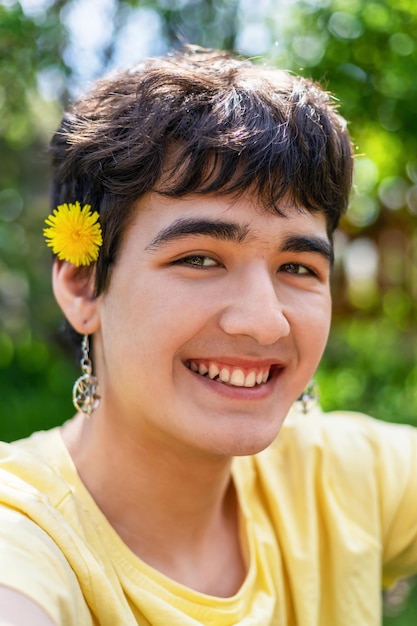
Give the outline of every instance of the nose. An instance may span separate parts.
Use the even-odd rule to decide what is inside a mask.
[[[264,269],[249,272],[236,278],[234,283],[229,292],[229,301],[221,313],[219,321],[220,326],[224,332],[230,335],[243,335],[252,337],[261,345],[270,345],[289,334],[290,330],[290,325],[285,314],[285,308],[278,295],[278,290],[273,278],[268,271]]]

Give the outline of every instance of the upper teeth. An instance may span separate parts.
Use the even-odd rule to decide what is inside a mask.
[[[246,372],[242,369],[238,367],[227,366],[222,364],[221,365],[211,362],[207,365],[204,363],[197,363],[190,360],[189,365],[191,370],[202,375],[206,375],[213,380],[218,377],[221,382],[231,385],[241,387],[253,387],[257,384],[265,383],[268,378],[270,368],[252,369]]]

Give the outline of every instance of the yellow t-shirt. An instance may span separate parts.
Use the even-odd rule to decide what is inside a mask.
[[[58,626],[132,626],[189,626],[193,625],[228,626],[376,626],[381,620],[381,585],[417,571],[417,431],[411,427],[390,425],[357,414],[340,412],[324,415],[318,410],[308,416],[291,414],[274,443],[259,455],[234,459],[232,470],[241,508],[242,538],[247,549],[248,573],[242,588],[232,598],[215,598],[194,591],[174,582],[144,563],[124,545],[83,486],[57,429],[32,435],[24,441],[0,445],[0,583],[21,591],[40,604]]]

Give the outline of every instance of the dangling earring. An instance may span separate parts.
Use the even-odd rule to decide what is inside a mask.
[[[88,335],[84,335],[81,345],[81,351],[82,353],[80,362],[82,374],[74,383],[72,396],[74,407],[89,417],[97,408],[100,401],[100,397],[98,379],[92,375],[92,364],[89,355],[89,342]]]
[[[314,380],[311,380],[295,403],[298,410],[304,414],[308,414],[318,403],[319,397],[319,389],[317,385]]]

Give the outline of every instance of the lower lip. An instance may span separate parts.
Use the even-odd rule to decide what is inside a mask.
[[[273,371],[272,374],[267,382],[253,387],[241,387],[229,385],[209,378],[201,375],[187,368],[190,374],[197,379],[208,389],[230,399],[243,400],[258,400],[266,398],[272,394],[276,381],[281,375],[284,369],[278,369]]]

